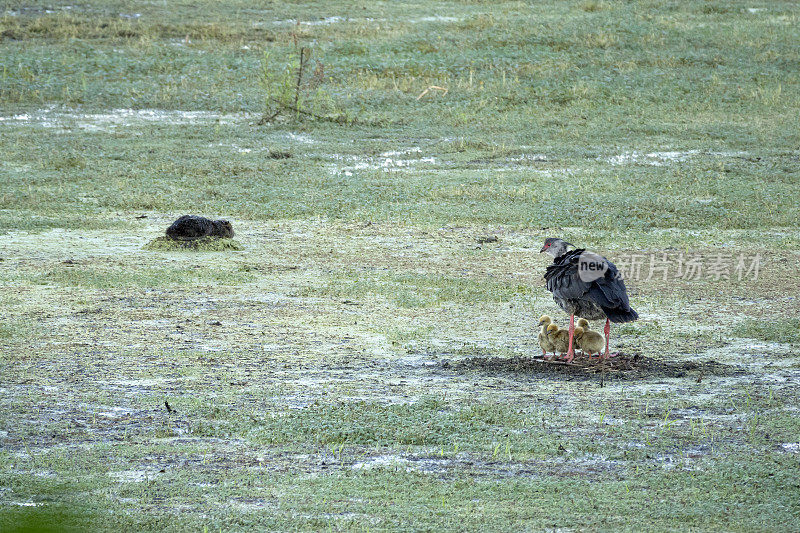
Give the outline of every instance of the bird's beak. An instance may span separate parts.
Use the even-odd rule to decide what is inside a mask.
[[[543,325],[543,321],[540,321],[538,324],[538,326],[542,326]]]
[[[544,253],[546,250],[546,249],[544,246],[540,251],[540,253]]]

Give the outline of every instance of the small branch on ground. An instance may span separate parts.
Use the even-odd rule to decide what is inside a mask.
[[[436,86],[430,86],[424,90],[416,99],[416,100],[420,100],[422,98],[432,90],[437,91],[441,91],[442,96],[446,95],[448,93],[449,89],[444,87]]]
[[[279,99],[273,97],[268,100],[277,105],[278,109],[273,113],[269,115],[265,114],[257,123],[259,125],[263,125],[271,121],[279,115],[283,111],[291,111],[320,120],[341,124],[354,123],[358,122],[354,119],[349,119],[343,115],[329,116],[321,115],[305,110],[294,105],[283,102]]]

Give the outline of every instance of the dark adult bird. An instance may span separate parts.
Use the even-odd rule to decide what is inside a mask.
[[[606,353],[599,359],[603,360],[609,357],[610,322],[621,323],[638,320],[638,315],[630,306],[624,283],[615,265],[600,255],[581,249],[568,250],[573,245],[558,238],[547,238],[540,252],[549,253],[555,260],[547,268],[544,276],[548,290],[553,293],[554,301],[570,316],[569,337],[569,345],[566,360],[571,361],[574,357],[573,343],[574,329],[574,319],[576,315],[591,320],[606,319],[605,330]]]
[[[234,234],[232,226],[230,222],[222,219],[218,220],[212,220],[201,216],[193,215],[183,215],[176,220],[166,229],[166,235],[172,239],[188,241],[197,239],[208,236],[214,236],[224,238],[232,238]]]

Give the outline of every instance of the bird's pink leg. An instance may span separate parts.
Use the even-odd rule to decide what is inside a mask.
[[[574,314],[570,316],[569,335],[569,344],[568,351],[566,355],[566,361],[571,362],[575,355],[573,348],[574,324]]]
[[[618,353],[609,354],[609,349],[610,327],[610,320],[607,318],[606,324],[604,330],[606,340],[606,344],[605,353],[600,358],[601,361],[618,355]]]

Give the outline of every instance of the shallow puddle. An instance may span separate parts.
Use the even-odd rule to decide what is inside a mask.
[[[198,110],[189,111],[149,109],[115,109],[105,113],[79,113],[67,111],[52,107],[28,113],[0,116],[0,125],[24,125],[68,131],[75,128],[91,132],[110,133],[120,128],[133,128],[157,125],[232,124],[250,121],[260,116],[252,113],[221,113]]]
[[[699,150],[690,150],[686,151],[656,151],[652,152],[630,151],[624,152],[620,154],[598,158],[598,160],[617,166],[620,165],[637,164],[653,166],[665,166],[674,163],[685,162],[698,156],[733,157],[741,157],[746,155],[746,152],[736,151],[708,152],[703,152]]]

